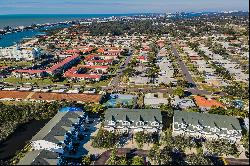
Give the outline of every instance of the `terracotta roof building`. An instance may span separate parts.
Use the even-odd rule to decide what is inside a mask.
[[[218,102],[217,100],[211,99],[207,99],[204,97],[199,96],[195,96],[194,98],[197,106],[201,109],[203,110],[207,110],[211,108],[212,107],[223,107],[223,108],[225,107],[221,104],[223,103]]]

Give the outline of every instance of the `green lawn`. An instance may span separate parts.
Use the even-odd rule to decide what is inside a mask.
[[[3,82],[16,83],[33,83],[31,84],[37,83],[38,85],[49,84],[66,84],[67,82],[67,80],[65,80],[62,82],[52,82],[51,79],[45,78],[44,79],[38,78],[34,78],[30,79],[24,78],[23,79],[15,77],[10,77],[3,79]]]
[[[112,79],[107,79],[109,80],[103,80],[98,82],[92,83],[86,83],[87,86],[97,87],[106,86],[108,85],[111,80]]]
[[[202,86],[204,90],[211,92],[215,92],[220,91],[220,89],[213,87],[205,85]]]
[[[13,61],[8,60],[10,61],[0,61],[0,66],[10,66],[14,67],[16,66],[25,67],[30,66],[34,63],[27,61],[21,61],[17,62]]]

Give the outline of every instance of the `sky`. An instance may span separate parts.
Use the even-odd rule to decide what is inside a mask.
[[[189,12],[212,11],[221,11],[238,10],[249,11],[249,0],[0,0],[0,14],[114,14],[137,13],[158,13],[181,12]]]

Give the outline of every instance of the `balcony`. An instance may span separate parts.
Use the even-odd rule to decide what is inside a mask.
[[[153,126],[158,127],[159,125],[159,123],[155,121],[150,124]]]
[[[110,126],[115,126],[117,124],[113,121],[109,121],[108,124]]]
[[[124,126],[129,126],[130,124],[131,123],[127,121],[123,121],[122,124]]]

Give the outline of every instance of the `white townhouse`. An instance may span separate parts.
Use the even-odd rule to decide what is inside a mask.
[[[242,130],[238,119],[232,116],[219,115],[215,114],[202,113],[190,112],[180,111],[176,111],[174,112],[173,121],[173,136],[182,135],[187,136],[191,136],[197,138],[204,138],[208,140],[226,139],[227,140],[231,143],[239,142],[241,140],[242,136]]]
[[[162,130],[163,125],[162,122],[162,118],[161,111],[158,109],[136,109],[116,108],[111,108],[113,109],[109,109],[105,112],[104,129],[105,129],[112,132],[129,133],[133,133],[143,131],[143,132],[154,133],[160,133]]]

